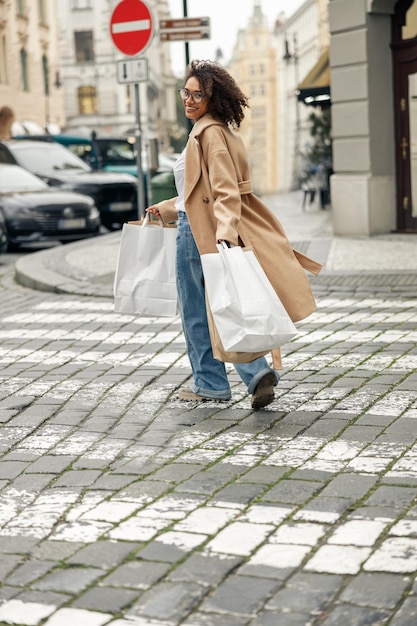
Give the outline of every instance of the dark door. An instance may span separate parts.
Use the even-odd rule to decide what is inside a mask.
[[[406,0],[397,4],[397,13],[393,21],[393,41],[392,45],[393,57],[394,85],[395,135],[397,191],[397,230],[401,232],[417,232],[417,37],[406,39],[402,39],[402,27],[406,21],[406,12],[412,2]]]

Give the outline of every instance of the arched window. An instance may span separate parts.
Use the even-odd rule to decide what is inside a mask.
[[[78,106],[80,114],[89,115],[94,114],[98,112],[98,106],[97,91],[95,87],[90,85],[78,87]]]
[[[29,91],[28,70],[28,63],[26,50],[23,47],[20,52],[21,71],[21,75],[22,87],[23,91]]]

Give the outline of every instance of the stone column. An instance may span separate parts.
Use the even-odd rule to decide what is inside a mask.
[[[330,57],[331,73],[333,155],[333,168],[335,173],[331,179],[331,190],[334,234],[342,236],[364,236],[389,232],[396,226],[393,91],[392,63],[390,46],[391,34],[391,16],[396,0],[331,0],[329,4],[329,15],[331,38]]]

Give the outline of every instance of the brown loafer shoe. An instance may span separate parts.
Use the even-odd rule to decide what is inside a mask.
[[[257,409],[262,408],[268,405],[273,402],[275,396],[274,391],[274,387],[276,384],[276,378],[275,373],[271,372],[266,374],[261,379],[256,387],[251,399],[251,405],[253,409]]]
[[[191,387],[183,387],[178,391],[178,396],[180,400],[189,401],[205,401],[226,402],[230,400],[228,399],[218,398],[214,398],[200,395],[192,391]]]

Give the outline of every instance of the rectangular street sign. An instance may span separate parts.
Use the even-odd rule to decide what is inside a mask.
[[[159,23],[160,30],[171,29],[177,29],[182,30],[188,28],[199,28],[203,26],[210,26],[210,17],[195,17],[191,18],[185,17],[178,19],[168,19],[160,20]]]
[[[146,58],[142,58],[138,59],[130,59],[122,60],[117,62],[117,81],[122,84],[127,83],[136,83],[143,82],[148,80],[148,62]]]
[[[203,30],[198,30],[182,31],[160,32],[160,41],[184,41],[202,39],[210,39],[210,31]]]
[[[188,18],[174,19],[160,20],[159,25],[160,29],[159,32],[161,41],[183,41],[201,39],[210,39],[210,17],[201,17],[199,18]]]

